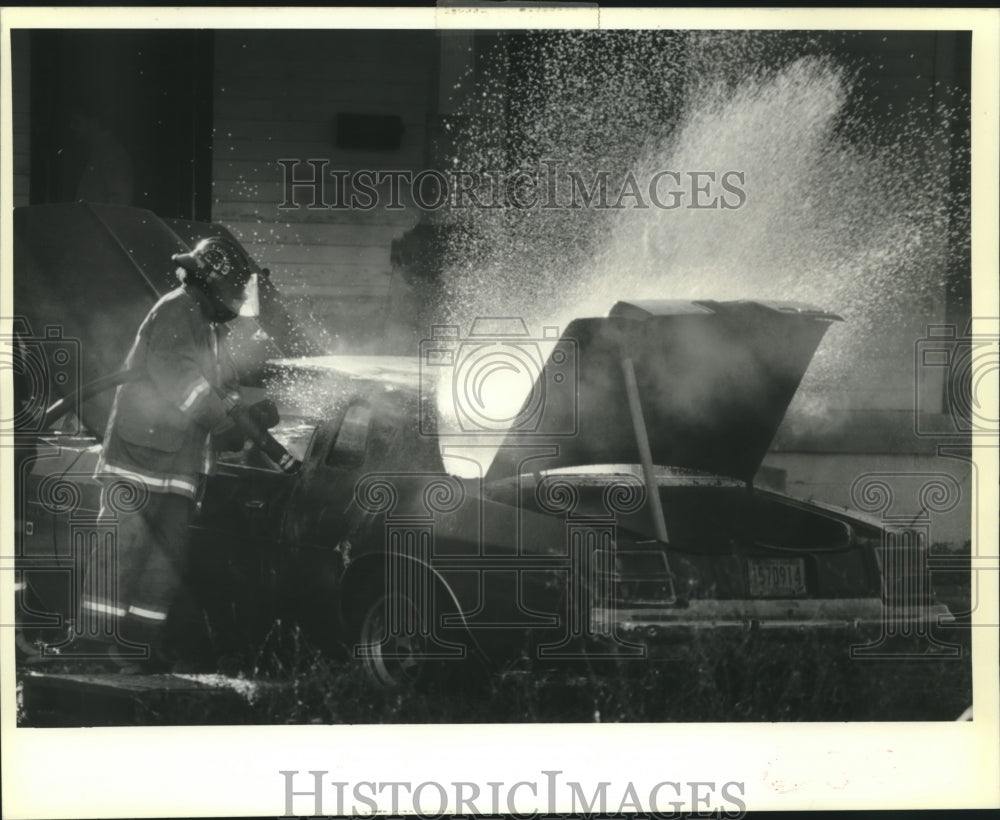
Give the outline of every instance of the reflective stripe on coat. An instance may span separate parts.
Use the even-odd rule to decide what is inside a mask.
[[[101,479],[112,473],[142,481],[152,491],[177,493],[195,498],[199,475],[210,472],[214,462],[210,441],[211,431],[227,421],[227,407],[214,389],[237,390],[235,367],[229,357],[221,354],[218,338],[219,329],[209,320],[201,292],[180,287],[162,297],[145,318],[126,361],[126,368],[137,375],[117,390],[95,476]]]

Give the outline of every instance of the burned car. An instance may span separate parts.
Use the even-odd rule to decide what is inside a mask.
[[[276,623],[295,623],[320,647],[356,658],[383,685],[417,684],[470,667],[652,659],[696,634],[791,632],[832,636],[841,649],[879,639],[888,623],[925,627],[950,615],[922,589],[919,602],[901,595],[912,579],[884,573],[887,546],[876,521],[754,487],[754,478],[824,332],[838,316],[790,302],[620,301],[605,316],[573,320],[558,337],[534,340],[475,327],[466,339],[447,327],[413,357],[321,355],[275,342],[263,324],[245,337],[259,348],[247,357],[248,390],[264,390],[279,401],[284,418],[273,434],[303,465],[290,475],[251,448],[220,459],[191,532],[190,609],[176,618],[216,655],[259,645]],[[108,542],[97,515],[100,486],[93,477],[105,416],[96,391],[63,389],[68,400],[19,437],[33,449],[19,460],[19,540],[22,631],[55,653],[66,640],[59,614],[72,612],[79,556]],[[123,306],[126,291],[137,294],[122,336],[125,340],[169,279],[157,267],[170,253],[124,253],[184,241],[152,214],[91,206],[46,206],[64,211],[22,217],[14,264],[34,261],[29,220],[104,217],[80,241],[90,248],[116,237],[120,258],[111,266],[90,268],[86,275],[117,280],[115,304],[97,305],[62,336],[83,340],[60,359],[54,351],[55,334],[40,337],[48,373],[78,355],[93,379],[117,368],[99,314]],[[522,392],[506,411],[492,411],[483,384],[500,371],[522,378]],[[17,308],[39,327],[46,303],[25,292]],[[58,261],[41,268],[58,279]],[[124,487],[120,504],[136,503]]]

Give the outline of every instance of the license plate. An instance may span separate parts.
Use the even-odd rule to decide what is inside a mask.
[[[754,597],[801,597],[807,594],[804,559],[748,559],[750,595]]]

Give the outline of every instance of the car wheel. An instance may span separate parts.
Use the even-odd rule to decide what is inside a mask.
[[[35,661],[41,657],[42,653],[43,644],[40,639],[34,637],[25,630],[19,627],[15,629],[15,658],[17,663],[20,664],[25,662],[29,663]]]
[[[384,688],[421,688],[429,684],[433,676],[433,659],[428,656],[429,641],[419,628],[421,614],[409,597],[380,595],[368,609],[360,625],[357,652],[368,675]]]
[[[31,586],[27,584],[18,594],[15,619],[14,641],[16,663],[35,663],[45,657],[44,650],[47,644],[62,644],[71,638],[72,631],[69,622],[64,619],[62,628],[58,629],[54,626],[42,626],[23,622],[23,613],[44,614],[50,616],[55,613],[40,600]]]

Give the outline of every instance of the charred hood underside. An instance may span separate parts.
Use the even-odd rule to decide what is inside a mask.
[[[535,388],[545,391],[539,423],[532,430],[513,430],[505,439],[487,475],[494,480],[529,470],[536,471],[591,464],[641,463],[627,390],[626,367],[633,370],[653,463],[748,480],[756,473],[824,333],[837,316],[803,304],[771,302],[657,301],[616,304],[605,318],[576,319],[566,328],[558,347],[558,356],[571,355],[576,359],[575,390],[554,389],[558,372],[565,377],[566,365],[550,357]]]

